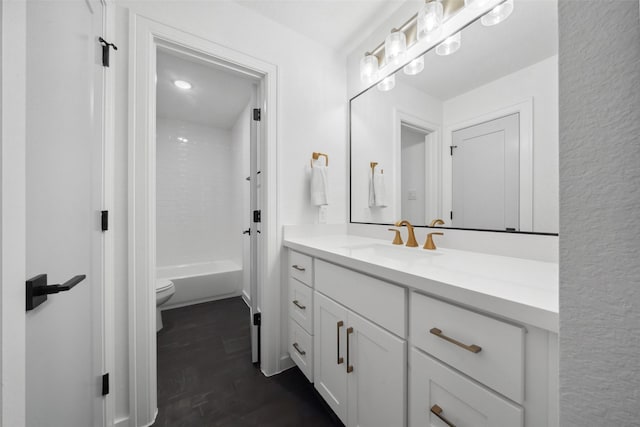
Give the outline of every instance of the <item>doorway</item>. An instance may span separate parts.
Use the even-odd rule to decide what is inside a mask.
[[[276,71],[274,66],[190,34],[134,14],[132,20],[134,43],[130,59],[133,71],[133,109],[131,113],[130,172],[130,298],[133,302],[130,320],[131,347],[130,372],[132,377],[130,407],[134,424],[141,425],[150,424],[156,416],[157,404],[156,278],[160,277],[158,272],[157,233],[160,218],[157,211],[157,182],[160,164],[156,162],[159,146],[156,140],[156,78],[161,79],[157,67],[159,56],[169,51],[175,56],[232,74],[254,82],[253,96],[256,108],[251,108],[249,132],[255,139],[255,165],[250,166],[248,175],[233,168],[231,163],[221,166],[240,176],[234,183],[224,190],[237,199],[232,187],[259,184],[261,190],[253,192],[255,197],[248,225],[244,215],[244,223],[237,231],[238,239],[252,239],[260,259],[253,258],[255,279],[249,292],[251,328],[256,343],[261,342],[259,358],[261,362],[260,369],[267,375],[277,372],[279,362],[276,357],[279,341],[279,323],[274,319],[267,323],[259,318],[262,313],[279,312],[279,301],[274,300],[279,293],[279,283],[273,279],[280,273],[276,263],[277,255],[275,145],[275,103]],[[199,302],[237,294],[242,295],[242,273],[238,283],[230,288],[220,288],[223,294],[206,296],[197,294]],[[175,134],[174,143],[188,144],[188,136]],[[232,212],[231,206],[218,206],[212,211],[216,216],[222,208]],[[240,224],[235,215],[229,215],[228,221]],[[232,226],[225,222],[223,231],[231,233]],[[251,236],[241,234],[243,229],[251,231]],[[231,251],[225,251],[225,256],[233,258]],[[242,260],[242,242],[238,247]],[[221,267],[223,274],[229,273],[225,267]],[[181,297],[173,302],[179,306]],[[240,123],[239,115],[235,115],[236,122]],[[258,340],[258,329],[263,338]]]

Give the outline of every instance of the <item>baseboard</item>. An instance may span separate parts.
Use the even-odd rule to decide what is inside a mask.
[[[129,416],[121,418],[115,420],[114,423],[114,427],[130,427],[129,420]]]
[[[200,299],[172,305],[164,305],[160,307],[161,311],[169,310],[203,303],[221,300],[231,298],[237,297],[243,295],[239,292],[234,292],[234,293],[215,296],[213,297]]]
[[[242,297],[245,303],[248,307],[251,307],[251,300],[247,292],[243,290],[242,293]]]

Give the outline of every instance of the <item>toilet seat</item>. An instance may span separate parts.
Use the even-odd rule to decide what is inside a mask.
[[[165,279],[158,279],[156,282],[156,291],[162,291],[167,289],[173,286],[173,282],[171,280]]]

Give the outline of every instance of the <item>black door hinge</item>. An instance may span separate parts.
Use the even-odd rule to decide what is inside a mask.
[[[453,217],[453,211],[450,211],[450,218],[452,221]]]
[[[99,37],[99,41],[102,45],[102,65],[105,67],[109,67],[110,63],[110,47],[111,47],[116,51],[118,50],[117,46],[112,43],[109,43],[101,37]]]
[[[105,373],[102,377],[102,396],[108,395],[109,393],[109,373]]]
[[[261,313],[254,313],[253,318],[253,325],[256,326],[261,326]]]
[[[457,148],[459,147],[456,145],[451,145],[450,148],[450,155],[453,156],[453,151],[456,147]]]
[[[107,231],[108,229],[108,212],[107,210],[103,210],[102,212],[101,210],[101,230],[103,231]]]
[[[260,223],[261,221],[261,210],[254,210],[253,213],[253,222],[256,223]]]
[[[261,109],[253,109],[253,120],[256,121],[261,121]]]

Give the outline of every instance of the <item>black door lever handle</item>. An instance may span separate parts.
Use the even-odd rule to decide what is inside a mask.
[[[74,287],[85,279],[87,275],[77,275],[62,284],[58,284],[46,286],[39,287],[34,289],[34,296],[53,294],[69,290]]]
[[[26,310],[28,311],[35,308],[47,300],[47,295],[70,290],[85,279],[87,275],[77,275],[64,283],[47,286],[47,274],[40,274],[26,281]]]

